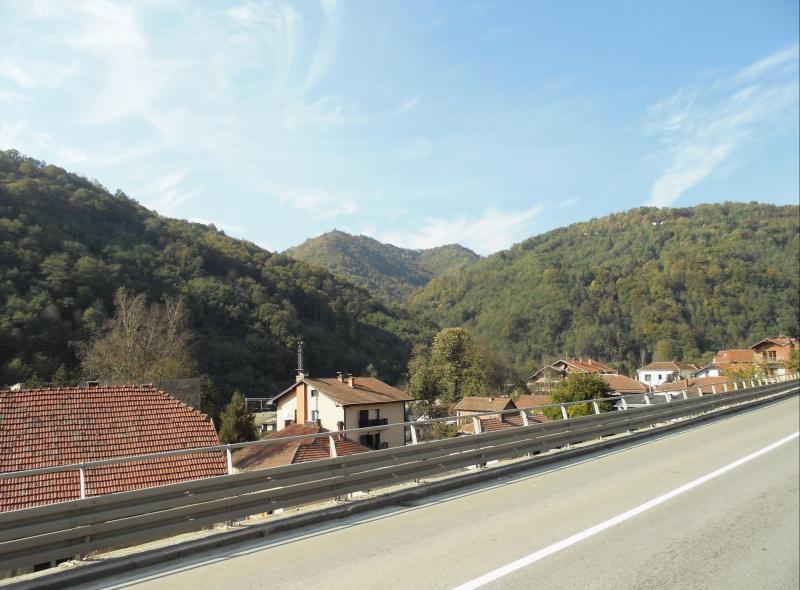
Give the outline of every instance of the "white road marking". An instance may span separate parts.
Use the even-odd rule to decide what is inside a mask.
[[[627,511],[551,545],[460,585],[452,590],[474,590],[560,551],[644,512],[709,481],[781,446],[795,439],[800,435],[800,430],[748,455]]]

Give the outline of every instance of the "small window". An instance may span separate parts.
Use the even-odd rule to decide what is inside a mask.
[[[644,375],[644,380],[648,382],[651,381],[651,373],[650,375],[649,373]]]

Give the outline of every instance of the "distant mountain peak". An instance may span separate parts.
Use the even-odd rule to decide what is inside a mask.
[[[425,249],[409,249],[385,243],[366,235],[354,235],[335,229],[314,238],[308,239],[298,246],[289,249],[284,253],[297,259],[323,267],[378,295],[394,300],[403,300],[416,290],[424,286],[433,278],[463,267],[480,259],[479,255],[458,244],[451,244]]]

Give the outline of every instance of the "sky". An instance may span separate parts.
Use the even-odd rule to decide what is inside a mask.
[[[458,242],[484,255],[556,227],[641,206],[680,207],[724,200],[799,203],[798,138],[798,5],[797,0],[574,2],[435,0],[182,1],[0,0],[0,149],[12,149],[99,181],[112,192],[119,190],[164,215],[206,223],[277,252],[335,228],[413,249]]]

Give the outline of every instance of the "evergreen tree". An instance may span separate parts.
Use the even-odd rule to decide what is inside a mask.
[[[54,387],[67,387],[73,384],[73,381],[70,376],[66,366],[63,362],[58,368],[51,378],[52,383]]]
[[[220,422],[219,437],[222,444],[245,442],[253,440],[256,438],[253,416],[247,410],[244,398],[241,393],[237,391],[233,395],[230,402],[223,411],[220,417]]]

